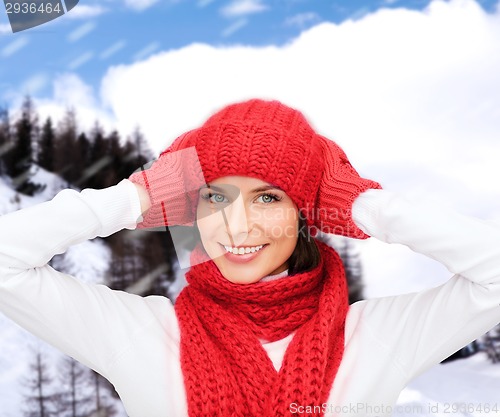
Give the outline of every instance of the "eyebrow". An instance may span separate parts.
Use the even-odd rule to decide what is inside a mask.
[[[250,193],[257,193],[265,191],[274,190],[284,191],[279,187],[271,185],[267,185],[265,186],[258,187],[250,191]],[[227,191],[222,188],[218,187],[214,185],[207,184],[203,186],[200,189],[206,188],[216,190],[214,191],[222,192]]]

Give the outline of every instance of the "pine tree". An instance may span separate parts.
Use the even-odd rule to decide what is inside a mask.
[[[105,182],[107,186],[116,184],[120,180],[123,178],[121,175],[123,168],[123,162],[124,156],[120,138],[119,133],[115,130],[108,135],[106,139],[108,142],[109,152],[109,156],[111,159],[110,164],[106,168],[103,173],[105,177]]]
[[[136,128],[132,137],[128,137],[123,147],[123,158],[121,166],[120,175],[121,178],[126,178],[146,164],[154,160],[153,152],[149,146],[146,140],[138,128]]]
[[[55,143],[56,139],[55,132],[53,127],[51,118],[48,117],[42,128],[42,132],[40,138],[38,149],[37,162],[39,166],[51,172],[55,172]]]
[[[122,290],[143,296],[152,295],[161,295],[168,296],[168,288],[174,277],[174,271],[172,265],[175,261],[175,252],[168,232],[148,232],[141,234],[126,231],[122,231],[106,239],[112,250],[112,260],[107,281],[107,285],[114,289]]]
[[[54,155],[54,159],[55,171],[70,184],[74,184],[80,175],[75,166],[75,161],[78,161],[80,157],[76,144],[77,144],[77,127],[76,114],[74,109],[68,109],[58,126],[56,134],[56,143]]]
[[[78,137],[76,146],[79,157],[78,161],[76,161],[75,167],[78,172],[78,178],[77,182],[81,182],[81,177],[83,173],[90,164],[91,152],[91,144],[86,134],[82,132]]]
[[[118,399],[118,395],[114,389],[112,384],[95,371],[91,370],[88,374],[88,380],[89,384],[92,388],[93,396],[91,399],[91,403],[90,407],[92,411],[88,416],[91,417],[111,417],[115,415],[117,411],[110,398],[109,394],[116,397]]]
[[[76,162],[75,160],[75,171],[77,174],[77,178],[73,184],[81,188],[86,188],[88,179],[88,171],[91,164],[91,144],[86,134],[83,132],[79,134],[76,145],[77,151],[80,156]]]
[[[483,349],[486,353],[490,361],[495,364],[500,363],[500,324],[499,324],[484,335],[483,340]]]
[[[91,144],[87,136],[83,131],[78,137],[77,144],[78,152],[80,156],[80,160],[82,161],[82,165],[83,167],[87,166],[90,159]]]
[[[155,276],[152,276],[150,288],[142,293],[143,296],[154,295],[163,295],[168,297],[169,293],[169,287],[175,279],[175,273],[173,265],[177,262],[177,257],[171,235],[168,229],[166,231],[153,233],[149,233],[145,236],[145,240],[142,253],[140,253],[142,259],[150,266],[149,273],[154,272]]]
[[[8,109],[0,107],[0,175],[4,175],[7,174],[7,168],[5,160],[6,156],[13,146],[12,140],[11,129]]]
[[[110,247],[112,252],[112,257],[108,274],[107,285],[116,290],[124,290],[138,280],[142,272],[141,263],[138,259],[138,249],[141,243],[139,239],[130,239],[126,237],[130,234],[118,233],[107,238],[106,240]]]
[[[334,248],[341,258],[343,265],[348,288],[349,300],[349,305],[360,300],[364,299],[363,290],[364,286],[363,281],[363,272],[361,260],[358,252],[354,244],[348,239],[340,236],[320,233],[316,238]]]
[[[7,172],[12,178],[17,191],[29,195],[33,195],[38,187],[30,182],[31,175],[31,169],[33,162],[33,150],[38,139],[38,117],[35,110],[33,102],[30,97],[26,97],[21,108],[21,118],[14,123],[14,146],[8,154],[7,164]]]
[[[134,145],[135,152],[128,154],[130,158],[138,158],[132,162],[136,165],[137,169],[145,163],[154,160],[154,154],[139,127],[137,126],[128,141]],[[142,161],[145,160],[145,162]]]
[[[8,126],[9,115],[8,117],[8,111],[6,108],[0,107],[0,147],[1,149],[3,145],[8,142],[8,137],[6,133],[7,133],[8,129],[5,128]]]
[[[45,359],[40,351],[35,352],[34,361],[30,365],[31,376],[25,382],[28,393],[25,395],[27,408],[24,413],[25,417],[49,417],[56,416],[58,407],[57,402],[58,396],[54,394],[52,386],[53,380],[49,372]]]
[[[349,304],[362,300],[364,297],[363,292],[364,285],[362,279],[363,274],[361,261],[358,253],[354,245],[347,239],[342,239],[342,243],[339,250],[339,254],[343,262],[349,293]]]
[[[90,164],[83,174],[85,187],[97,189],[105,188],[106,179],[102,174],[103,170],[112,162],[112,158],[110,156],[110,151],[109,142],[105,139],[105,134],[101,126],[96,122],[91,132],[90,137],[91,146],[90,155]]]
[[[91,371],[70,357],[64,357],[60,371],[60,377],[62,389],[59,394],[58,401],[59,406],[58,417],[87,417],[89,410],[90,412],[91,399],[87,388],[88,374]]]

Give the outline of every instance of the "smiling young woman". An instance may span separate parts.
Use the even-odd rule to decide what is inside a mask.
[[[0,309],[17,323],[108,378],[118,391],[130,417],[177,417],[220,416],[224,417],[289,416],[305,410],[312,416],[370,416],[375,408],[388,417],[402,389],[412,379],[496,325],[500,319],[500,230],[493,224],[463,216],[423,202],[411,202],[380,187],[379,183],[360,177],[336,143],[316,133],[301,113],[279,102],[254,99],[225,106],[201,126],[178,137],[155,162],[105,190],[62,191],[52,201],[0,217]],[[97,236],[104,237],[123,229],[144,229],[179,225],[196,227],[201,238],[191,254],[187,283],[174,305],[163,297],[141,297],[98,285],[83,283],[48,266],[49,260],[72,245]],[[374,237],[385,242],[402,244],[443,263],[455,275],[441,286],[417,293],[361,301],[348,306],[344,268],[336,251],[313,237],[319,231],[360,239]]]

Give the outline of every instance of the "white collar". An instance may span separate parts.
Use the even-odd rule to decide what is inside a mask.
[[[282,278],[288,276],[288,269],[284,271],[277,274],[271,275],[266,276],[262,278],[259,282],[267,282]]]

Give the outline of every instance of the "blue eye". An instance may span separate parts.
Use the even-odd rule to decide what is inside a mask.
[[[267,204],[271,203],[275,201],[280,201],[281,199],[281,198],[274,194],[268,193],[260,196],[257,198],[261,198],[263,203]]]
[[[228,201],[224,195],[215,193],[209,193],[201,195],[201,198],[205,200],[209,200],[211,203],[218,204],[226,202],[228,202]]]
[[[227,199],[221,194],[213,194],[212,196],[213,202],[220,203],[224,202],[226,200],[227,202]]]

